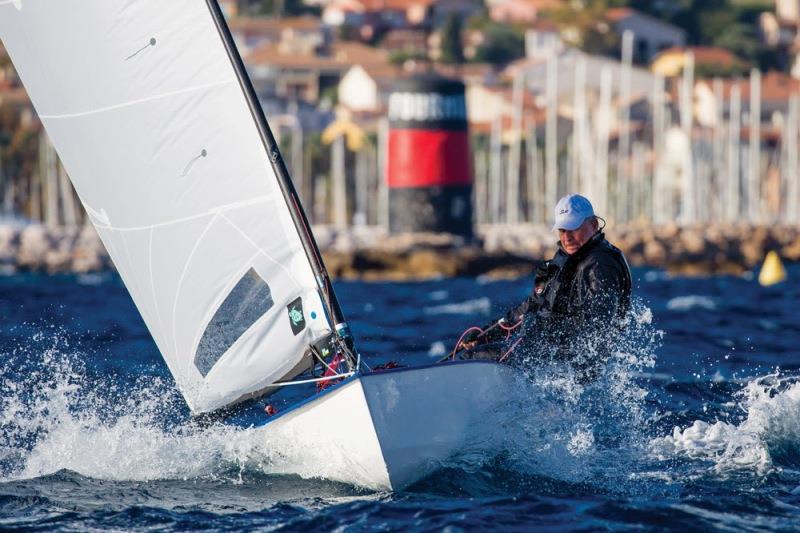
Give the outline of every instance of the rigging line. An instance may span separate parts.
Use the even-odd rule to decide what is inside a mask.
[[[121,227],[105,224],[96,220],[94,215],[92,222],[95,227],[99,229],[107,229],[113,231],[123,232],[128,231],[141,231],[164,227],[200,219],[206,217],[266,202],[272,199],[276,194],[273,193],[260,196],[243,201],[231,203],[216,207],[204,212],[180,218],[143,226],[135,226]],[[98,212],[89,207],[89,214]]]
[[[39,114],[40,119],[49,120],[76,118],[122,109],[140,104],[181,95],[188,93],[202,91],[208,89],[229,85],[235,83],[235,79],[226,81],[210,83],[178,90],[172,91],[151,96],[105,107],[76,113],[54,114]]]
[[[274,383],[268,386],[268,388],[275,387],[279,387],[297,385],[327,381],[344,378],[350,377],[355,375],[355,372],[349,372],[325,377],[302,380],[286,382],[282,382]]]

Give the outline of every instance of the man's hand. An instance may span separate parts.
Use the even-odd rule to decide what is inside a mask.
[[[484,334],[484,332],[478,328],[474,328],[463,336],[460,346],[467,349],[476,346],[479,342],[481,338]]]

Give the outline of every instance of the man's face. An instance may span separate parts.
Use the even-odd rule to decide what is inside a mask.
[[[558,229],[560,242],[564,250],[567,254],[571,255],[578,251],[597,231],[598,227],[597,221],[593,216],[584,221],[581,226],[574,230]]]

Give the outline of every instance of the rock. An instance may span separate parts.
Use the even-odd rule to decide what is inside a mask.
[[[478,226],[475,238],[467,243],[462,237],[435,233],[389,235],[383,227],[361,226],[345,230],[337,230],[326,226],[313,228],[330,273],[333,278],[410,280],[454,276],[518,277],[532,273],[536,260],[549,259],[556,250],[557,237],[544,225],[519,224],[515,226]],[[611,242],[624,250],[631,264],[663,267],[685,275],[703,275],[713,273],[738,273],[759,265],[768,249],[778,250],[788,261],[800,261],[800,231],[794,226],[753,226],[721,223],[692,227],[683,227],[673,224],[657,227],[637,221],[628,225],[614,225],[607,234]],[[19,229],[0,225],[0,265],[30,270],[93,272],[112,269],[113,265],[96,231],[90,226],[67,229],[32,225]]]
[[[20,243],[17,258],[17,266],[24,269],[31,270],[41,270],[45,268],[46,264],[46,256],[48,252],[52,247],[52,243],[49,235],[45,227],[41,225],[31,225],[22,230],[20,236]]]
[[[643,255],[645,263],[652,265],[662,265],[666,263],[667,257],[667,253],[665,248],[658,240],[645,243]]]
[[[19,238],[19,232],[14,228],[8,225],[0,226],[0,264],[8,265],[14,263],[18,254]]]
[[[73,271],[72,266],[72,254],[67,250],[56,249],[47,251],[45,255],[44,262],[45,267],[48,273],[67,273]]]
[[[701,232],[696,229],[687,229],[681,233],[680,238],[686,251],[690,254],[702,255],[706,248],[706,242]]]
[[[81,247],[75,249],[71,254],[70,260],[71,262],[71,270],[76,273],[83,273],[98,272],[107,269],[111,267],[110,261],[106,261],[106,257],[97,250],[90,247]]]

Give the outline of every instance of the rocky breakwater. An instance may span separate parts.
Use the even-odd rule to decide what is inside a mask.
[[[517,277],[530,274],[542,260],[551,257],[555,250],[557,236],[545,227],[530,225],[478,227],[476,239],[468,242],[462,238],[443,234],[414,234],[390,235],[381,228],[367,227],[338,230],[322,226],[313,228],[328,268],[334,279],[411,280],[461,276]],[[800,261],[800,226],[757,226],[714,224],[692,227],[672,225],[658,226],[632,224],[624,226],[610,226],[606,233],[610,241],[620,247],[634,266],[649,266],[684,275],[739,274],[758,267],[768,251],[775,250],[787,261]],[[40,225],[0,225],[0,269],[5,272],[28,271],[55,273],[82,273],[110,270],[113,266],[95,230],[89,226],[77,228],[50,228]]]
[[[528,250],[497,249],[487,250],[481,238],[467,242],[463,238],[446,234],[423,233],[390,235],[383,230],[375,228],[358,228],[346,231],[339,231],[328,228],[314,228],[326,265],[332,277],[340,279],[387,280],[396,281],[430,279],[445,277],[473,277],[483,275],[506,278],[529,274],[537,265]]]
[[[800,226],[763,226],[717,223],[693,226],[682,226],[671,224],[660,226],[640,223],[609,227],[606,231],[609,241],[622,249],[631,265],[662,268],[674,274],[691,275],[732,274],[737,275],[758,268],[768,251],[775,250],[784,260],[793,262],[800,261]],[[555,249],[556,236],[554,232],[523,226],[504,228],[495,226],[481,230],[486,250],[522,250],[535,260],[550,257]]]
[[[0,225],[0,266],[5,272],[28,271],[54,273],[84,273],[108,270],[113,266],[101,241],[93,227],[87,226],[68,228],[50,228],[37,224],[26,225],[14,224]]]

